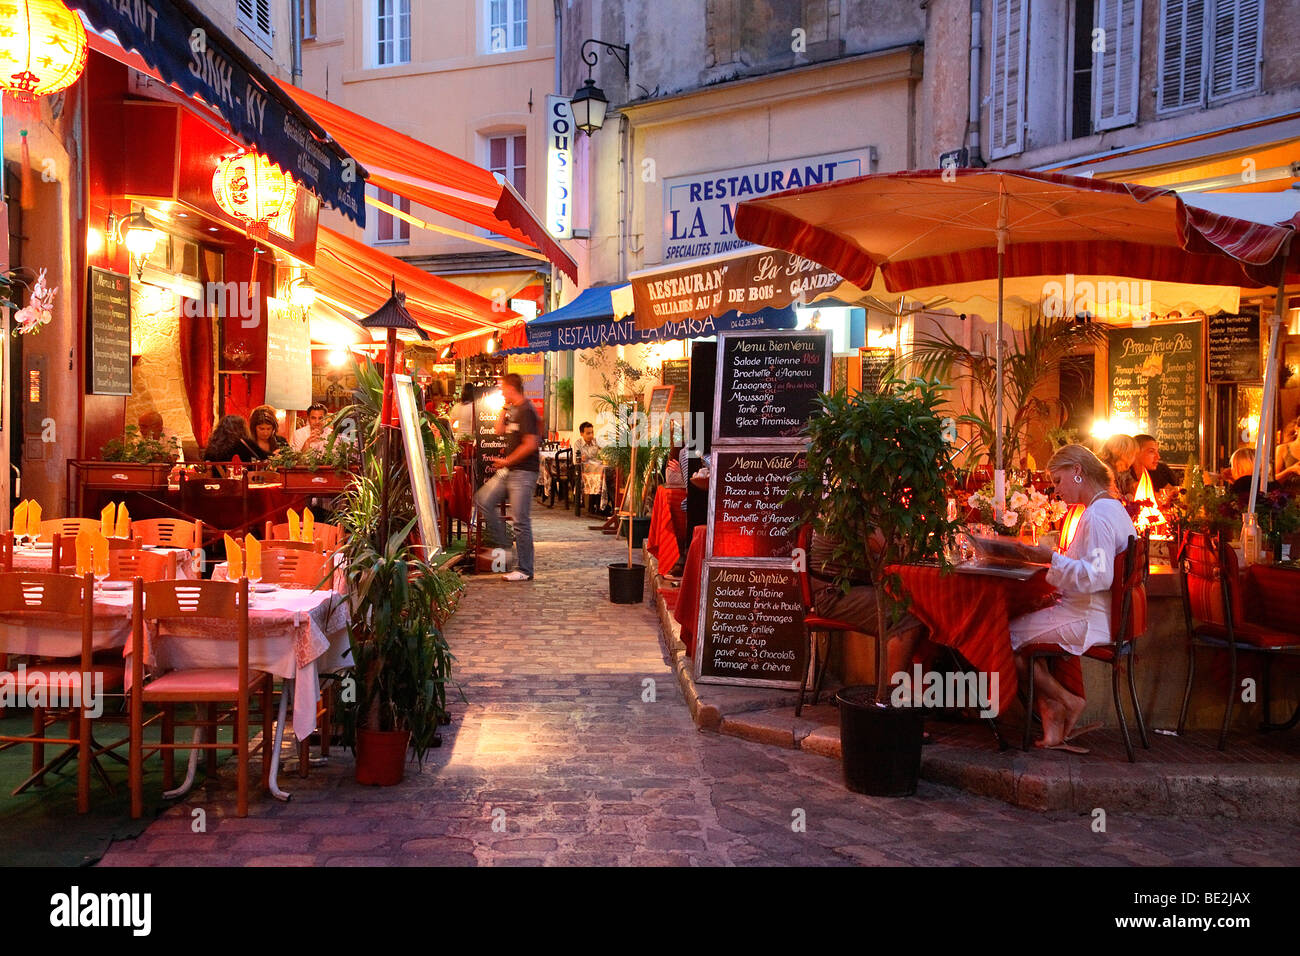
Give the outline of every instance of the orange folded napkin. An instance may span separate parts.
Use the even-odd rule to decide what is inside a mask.
[[[31,499],[28,503],[28,529],[27,533],[31,536],[36,536],[42,534],[42,510],[38,501]]]
[[[116,537],[121,538],[130,538],[131,519],[126,505],[124,502],[118,505],[116,524]]]
[[[289,540],[294,541],[301,541],[300,530],[299,516],[295,510],[289,509],[287,513],[288,517],[289,531]]]
[[[224,535],[228,568],[226,577],[230,581],[237,581],[244,576],[244,562],[242,552],[238,544],[228,533]]]
[[[107,575],[109,571],[109,544],[106,536],[101,533],[93,533],[93,558],[94,574],[99,575]]]
[[[314,515],[309,508],[304,508],[302,522],[302,540],[305,542],[314,543]]]
[[[245,543],[246,555],[246,576],[251,580],[260,580],[262,576],[262,549],[261,542],[250,533],[246,537]]]
[[[115,522],[116,504],[110,501],[101,511],[101,522],[100,533],[106,537],[110,537],[114,535],[116,520]]]
[[[20,537],[25,536],[28,532],[28,518],[29,504],[27,500],[23,500],[14,509],[11,528],[15,537]]]
[[[81,576],[93,570],[93,539],[92,532],[84,529],[77,533],[75,541],[76,563],[76,573]]]

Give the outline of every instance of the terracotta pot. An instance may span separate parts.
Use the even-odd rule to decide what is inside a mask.
[[[404,769],[411,736],[409,731],[375,731],[358,728],[356,732],[356,760],[355,779],[358,784],[367,785],[390,786],[400,783],[404,777]]]

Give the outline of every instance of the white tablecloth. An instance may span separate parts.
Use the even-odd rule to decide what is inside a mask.
[[[176,555],[176,577],[180,580],[197,580],[201,578],[204,556],[202,549],[154,548],[145,548],[159,553]],[[15,547],[13,564],[14,570],[48,572],[51,567],[52,549],[19,548]]]
[[[51,628],[47,622],[31,623],[20,614],[0,615],[0,653],[42,656],[61,658],[79,658],[81,651],[81,631],[79,623],[65,628]],[[93,650],[98,651],[124,647],[129,641],[131,630],[132,591],[128,589],[123,591],[95,591],[95,617],[92,641]]]

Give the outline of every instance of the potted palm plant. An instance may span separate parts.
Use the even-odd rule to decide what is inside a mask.
[[[925,561],[945,562],[945,545],[950,542],[957,526],[947,518],[948,480],[951,476],[950,450],[939,408],[942,388],[938,382],[916,379],[909,382],[891,381],[882,393],[823,394],[807,427],[809,446],[805,469],[794,478],[789,494],[798,500],[805,520],[836,544],[832,560],[841,569],[835,583],[847,593],[851,580],[869,578],[877,589],[876,688],[847,688],[840,693],[841,736],[846,782],[851,789],[877,795],[904,795],[914,792],[919,771],[922,731],[920,711],[891,705],[886,668],[886,636],[903,615],[900,582],[888,569],[897,565]],[[878,548],[861,546],[878,532],[883,544]]]

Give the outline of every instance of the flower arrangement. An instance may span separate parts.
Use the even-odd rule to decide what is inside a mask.
[[[1013,482],[1008,484],[1006,506],[995,520],[993,504],[994,498],[993,484],[988,484],[970,495],[968,502],[970,513],[976,516],[976,521],[990,526],[999,534],[1007,536],[1017,536],[1031,531],[1035,534],[1042,532],[1065,515],[1066,507],[1064,502],[1051,499],[1031,486]]]
[[[1203,471],[1198,463],[1189,460],[1181,493],[1174,499],[1167,511],[1182,530],[1203,533],[1214,533],[1221,530],[1230,530],[1240,525],[1240,510],[1226,487],[1206,483]]]
[[[1300,532],[1300,501],[1291,495],[1279,488],[1257,496],[1256,502],[1256,514],[1261,531],[1268,539],[1277,539]]]
[[[18,310],[14,316],[15,324],[12,334],[17,335],[37,332],[52,320],[52,311],[57,288],[50,290],[46,284],[46,270],[42,269],[38,274],[31,291],[28,305]]]

